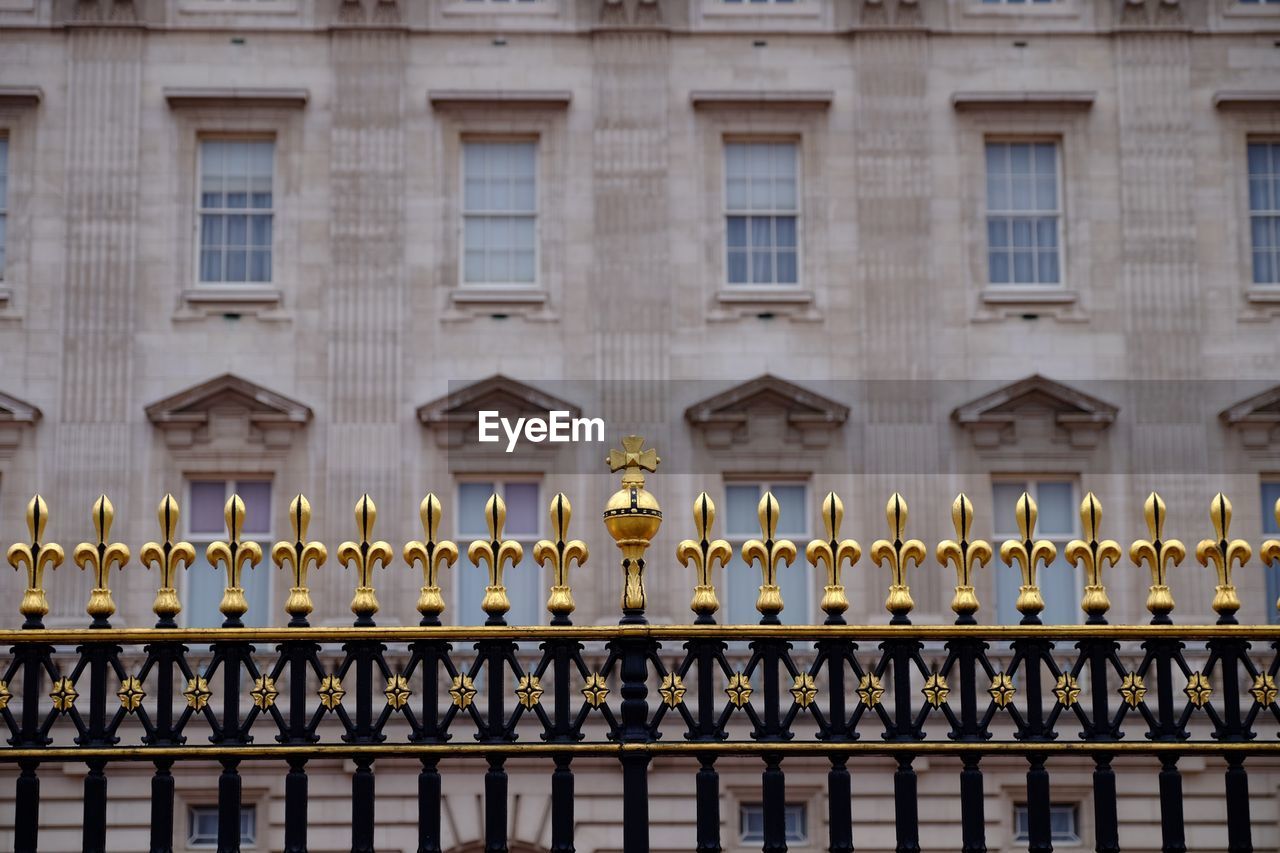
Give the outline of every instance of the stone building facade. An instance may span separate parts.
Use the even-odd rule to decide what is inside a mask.
[[[49,539],[69,546],[90,536],[89,505],[104,491],[117,506],[116,536],[134,547],[155,537],[154,505],[168,491],[186,507],[186,538],[217,538],[221,500],[243,491],[260,540],[284,539],[288,498],[304,491],[317,511],[311,534],[333,546],[354,533],[350,507],[366,491],[379,503],[378,535],[398,545],[420,535],[417,504],[429,490],[445,501],[447,531],[462,541],[484,533],[472,510],[492,489],[504,492],[525,548],[544,533],[547,498],[567,492],[593,557],[575,579],[579,623],[614,622],[621,572],[596,514],[615,485],[598,464],[608,445],[542,446],[507,456],[473,444],[473,410],[607,412],[611,443],[625,427],[655,425],[665,463],[650,485],[668,513],[648,570],[652,621],[686,622],[693,576],[673,558],[697,492],[713,494],[730,539],[751,534],[742,512],[767,487],[784,496],[797,541],[817,534],[817,500],[832,488],[845,498],[847,533],[865,542],[884,534],[883,501],[896,489],[911,501],[913,533],[932,543],[950,534],[948,505],[959,490],[976,498],[984,537],[1008,537],[998,511],[1023,487],[1037,494],[1065,542],[1084,491],[1107,506],[1107,534],[1125,542],[1144,534],[1140,504],[1153,487],[1168,501],[1170,531],[1191,543],[1211,533],[1206,507],[1217,490],[1235,501],[1234,534],[1255,542],[1274,529],[1280,462],[1280,4],[1261,0],[0,0],[0,240],[0,542],[24,540],[24,506],[38,490],[50,503]],[[692,836],[692,770],[656,763],[650,789],[664,800],[655,846],[683,850]],[[1192,849],[1225,849],[1220,768],[1185,766]],[[891,849],[889,762],[854,774],[858,849]],[[413,768],[378,765],[380,847],[413,849]],[[603,764],[579,807],[580,849],[617,849],[617,777]],[[147,775],[113,772],[111,845],[124,850],[145,844]],[[343,847],[348,766],[312,778],[314,849]],[[958,809],[951,768],[921,776],[926,849],[948,849]],[[513,836],[536,850],[549,837],[539,767],[513,773]],[[1135,768],[1122,809],[1125,849],[1152,849],[1154,770]],[[78,848],[77,776],[45,784],[48,849]],[[459,767],[445,810],[455,850],[479,839],[479,773]],[[1014,850],[1020,769],[988,781],[991,848]],[[417,572],[401,563],[378,575],[382,624],[413,624]],[[279,845],[280,777],[245,770],[261,849]],[[1253,771],[1257,849],[1280,845],[1280,772]],[[864,560],[849,576],[852,621],[882,621],[887,572]],[[50,577],[51,626],[83,625],[87,581],[65,567]],[[155,580],[134,563],[118,580],[119,624],[148,625]],[[1187,564],[1173,575],[1178,620],[1209,622],[1209,571]],[[1274,621],[1276,584],[1256,561],[1239,572],[1243,622]],[[313,577],[319,624],[346,622],[351,578],[332,562]],[[919,621],[948,621],[951,580],[932,563],[913,579]],[[796,850],[823,846],[822,772],[788,775],[809,822]],[[1144,621],[1144,572],[1126,563],[1109,580],[1116,621]],[[1053,783],[1089,846],[1088,772],[1064,762]],[[212,619],[221,577],[200,565],[181,580],[190,624]],[[249,618],[282,625],[286,579],[260,566]],[[758,797],[758,769],[745,762],[735,782],[726,774],[726,837],[744,849],[736,807]],[[459,564],[445,579],[452,614],[474,619],[479,569]],[[1009,576],[994,568],[977,581],[983,621],[1008,618]],[[789,581],[793,619],[815,621],[819,579],[805,566]],[[546,582],[531,560],[516,569],[526,613],[538,619]],[[1063,563],[1055,580],[1062,620],[1076,621],[1079,578]],[[208,802],[207,778],[187,769],[179,794],[192,807]],[[738,602],[751,583],[721,577],[730,618],[752,618]]]

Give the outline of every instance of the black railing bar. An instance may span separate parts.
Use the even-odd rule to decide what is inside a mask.
[[[0,749],[0,762],[38,761],[43,762],[82,761],[97,758],[113,761],[153,761],[159,759],[194,761],[216,761],[221,759],[266,760],[305,756],[312,759],[371,757],[381,758],[434,756],[479,757],[498,755],[515,758],[562,755],[615,756],[627,753],[647,753],[655,756],[708,754],[753,756],[774,753],[796,756],[865,755],[952,755],[975,754],[996,756],[1057,755],[1235,755],[1280,757],[1280,743],[1195,741],[1165,742],[968,742],[920,741],[904,744],[865,741],[847,742],[787,742],[754,742],[508,743],[496,747],[492,744],[428,744],[416,743],[269,745],[50,747]]]
[[[396,642],[427,640],[466,641],[508,639],[540,640],[544,639],[613,640],[621,638],[643,638],[659,640],[717,639],[725,641],[748,641],[756,639],[844,639],[864,641],[904,639],[947,641],[959,638],[988,639],[1036,639],[1066,641],[1085,639],[1144,640],[1155,638],[1200,639],[1237,638],[1258,641],[1280,641],[1280,625],[950,625],[852,625],[772,626],[748,625],[504,626],[448,626],[162,629],[149,628],[0,630],[0,646],[24,643],[59,644],[109,644],[247,642],[274,643],[287,641],[344,642],[363,639]]]

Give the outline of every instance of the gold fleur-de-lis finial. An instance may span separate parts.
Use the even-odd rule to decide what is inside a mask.
[[[779,503],[770,491],[766,491],[758,503],[757,511],[762,538],[748,540],[742,545],[741,556],[748,566],[760,562],[763,582],[759,589],[756,607],[766,621],[773,622],[784,607],[777,576],[779,562],[789,566],[795,561],[798,551],[793,541],[786,539],[776,539],[780,513]]]
[[[965,494],[961,493],[953,501],[951,512],[953,526],[956,536],[955,540],[942,540],[936,548],[936,560],[944,567],[949,563],[953,564],[957,574],[957,582],[951,608],[963,620],[968,620],[980,608],[972,582],[973,566],[984,567],[991,559],[994,553],[988,541],[971,539],[974,511],[972,503]]]
[[[1210,514],[1216,538],[1201,540],[1196,547],[1196,558],[1203,567],[1213,561],[1218,577],[1218,582],[1212,604],[1213,609],[1223,617],[1231,618],[1241,605],[1231,575],[1233,562],[1238,562],[1242,568],[1251,557],[1252,550],[1248,543],[1241,539],[1230,540],[1229,535],[1232,512],[1231,502],[1219,491],[1211,501]]]
[[[513,567],[519,564],[523,558],[523,548],[519,541],[502,539],[506,516],[506,506],[502,498],[495,493],[491,495],[485,507],[486,525],[490,536],[489,540],[476,540],[470,543],[467,554],[472,564],[478,567],[484,562],[488,572],[488,583],[480,607],[489,616],[488,623],[503,624],[503,615],[511,608],[503,581],[504,564],[508,563]]]
[[[385,570],[394,558],[394,553],[387,541],[371,540],[377,512],[375,504],[367,494],[363,494],[354,506],[354,514],[360,541],[344,541],[338,548],[339,563],[345,568],[355,565],[357,573],[357,585],[350,609],[357,615],[357,625],[371,625],[373,616],[379,607],[372,581],[372,571],[379,562]]]
[[[282,540],[275,543],[271,551],[272,560],[278,569],[284,569],[287,564],[292,572],[293,581],[284,609],[292,616],[291,625],[297,627],[306,626],[306,617],[313,609],[307,581],[308,566],[318,569],[327,560],[327,549],[321,542],[307,540],[307,532],[311,518],[311,505],[303,494],[298,494],[289,504],[289,521],[293,534],[293,541]]]
[[[150,569],[153,563],[159,568],[161,579],[153,605],[153,610],[159,618],[158,625],[162,627],[174,627],[173,619],[182,609],[174,584],[177,568],[190,568],[196,556],[193,546],[187,541],[174,541],[177,534],[179,518],[179,505],[171,494],[165,494],[158,507],[157,516],[161,531],[161,541],[144,543],[139,555],[141,564]]]
[[[451,568],[458,559],[459,554],[456,544],[451,541],[439,539],[439,530],[442,514],[441,502],[433,492],[425,496],[420,505],[420,517],[424,533],[424,540],[407,542],[403,550],[404,560],[410,567],[420,562],[425,576],[416,608],[423,616],[423,624],[437,624],[439,615],[445,611],[445,604],[439,584],[439,569],[441,564]]]
[[[245,502],[236,494],[232,494],[224,506],[224,517],[228,539],[214,541],[207,546],[206,553],[207,562],[215,569],[222,565],[226,567],[226,585],[219,609],[226,618],[225,627],[239,627],[240,617],[249,609],[241,581],[246,563],[253,570],[262,560],[262,551],[260,545],[252,541],[241,541],[246,513]]]
[[[1113,540],[1100,538],[1099,532],[1102,520],[1102,505],[1093,492],[1088,492],[1080,505],[1081,526],[1084,538],[1071,540],[1067,545],[1064,553],[1069,563],[1073,566],[1083,563],[1085,574],[1085,587],[1081,605],[1082,610],[1090,617],[1090,621],[1101,621],[1111,605],[1102,580],[1102,571],[1107,562],[1114,567],[1122,559],[1123,553],[1120,545]]]
[[[907,615],[914,607],[906,577],[907,562],[913,562],[919,567],[927,557],[927,551],[923,543],[916,539],[904,539],[909,507],[899,492],[895,492],[886,503],[886,516],[892,539],[878,539],[872,544],[871,559],[877,564],[889,563],[892,579],[885,607],[894,617],[893,621],[899,624],[907,622]]]
[[[1034,538],[1038,512],[1036,502],[1025,490],[1015,504],[1015,513],[1020,539],[1010,539],[1003,542],[1000,549],[1001,560],[1008,566],[1018,563],[1022,578],[1022,583],[1015,606],[1024,616],[1034,618],[1044,609],[1045,604],[1037,583],[1037,570],[1040,565],[1047,567],[1055,560],[1057,553],[1056,547],[1050,540]]]
[[[107,620],[116,610],[109,584],[109,573],[113,564],[119,571],[129,561],[130,552],[125,544],[108,542],[114,517],[114,507],[104,493],[95,501],[92,511],[92,520],[96,535],[96,543],[82,542],[73,551],[74,562],[83,571],[92,567],[94,574],[94,585],[85,611],[94,619],[94,627],[107,627]]]
[[[1260,552],[1260,556],[1263,562],[1270,567],[1280,564],[1280,537],[1264,540]],[[1272,510],[1278,527],[1280,527],[1280,499],[1277,500]],[[1280,611],[1280,598],[1276,603],[1276,607]]]
[[[553,623],[566,623],[575,606],[569,581],[569,565],[576,561],[580,568],[588,560],[588,547],[582,540],[568,538],[568,529],[571,516],[571,506],[564,493],[558,493],[550,500],[549,513],[554,540],[544,539],[537,542],[534,547],[534,560],[541,566],[551,565],[553,581],[546,607],[553,617]]]
[[[693,517],[698,539],[683,539],[677,547],[677,557],[686,568],[692,563],[698,573],[690,608],[698,616],[696,621],[704,623],[712,622],[719,605],[712,578],[715,563],[725,568],[732,558],[733,549],[725,539],[713,539],[711,531],[715,517],[715,505],[705,491],[700,493],[693,503]]]
[[[861,548],[858,542],[852,539],[839,539],[844,513],[843,503],[833,490],[827,494],[821,503],[821,515],[826,534],[826,539],[812,539],[805,548],[806,560],[816,568],[821,562],[826,568],[826,581],[820,607],[827,614],[829,622],[842,621],[841,616],[850,606],[841,577],[842,565],[847,561],[852,569],[861,557]]]
[[[48,518],[48,507],[43,498],[37,493],[27,505],[26,520],[31,544],[17,543],[11,546],[7,554],[8,563],[17,570],[27,568],[28,584],[20,603],[19,612],[26,618],[24,628],[43,628],[42,619],[49,609],[47,598],[43,587],[43,576],[45,569],[54,570],[63,562],[65,554],[58,544],[42,542]]]
[[[1133,542],[1130,549],[1130,559],[1136,565],[1147,564],[1152,576],[1146,607],[1157,620],[1165,621],[1176,605],[1167,583],[1167,562],[1178,566],[1187,554],[1185,548],[1179,540],[1165,540],[1162,535],[1166,518],[1166,505],[1157,493],[1151,492],[1144,504],[1144,514],[1150,538],[1144,540],[1140,539]]]

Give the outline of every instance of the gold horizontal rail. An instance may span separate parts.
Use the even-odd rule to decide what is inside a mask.
[[[620,743],[372,744],[238,745],[142,747],[57,747],[0,749],[0,763],[33,760],[44,762],[87,760],[93,758],[115,761],[145,761],[157,759],[216,760],[223,758],[270,760],[305,755],[313,759],[369,757],[422,757],[426,756],[481,757],[497,754],[517,758],[561,755],[590,756],[618,756],[630,753],[679,756],[704,754],[749,756],[766,754],[787,756],[868,755],[959,755],[964,754],[1005,755],[1188,754],[1207,755],[1241,754],[1280,757],[1280,742],[1243,742],[1229,743],[1198,741],[1176,742],[995,742],[973,743],[945,741],[898,742],[857,741],[853,742],[673,742]]]
[[[526,626],[357,627],[156,629],[146,628],[0,630],[0,644],[37,643],[56,645],[95,643],[138,644],[160,642],[204,643],[223,642],[269,643],[291,641],[331,642],[368,641],[384,642],[509,640],[536,641],[559,639],[594,641],[645,638],[655,640],[719,639],[725,641],[748,641],[754,639],[816,640],[833,639],[856,640],[915,639],[927,642],[966,638],[994,640],[1043,639],[1070,641],[1091,639],[1140,640],[1164,638],[1199,640],[1233,638],[1264,642],[1280,642],[1280,625],[1130,625],[1013,625],[816,625],[804,626],[708,625]]]

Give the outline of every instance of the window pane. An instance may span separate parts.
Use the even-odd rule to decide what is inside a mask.
[[[1032,253],[1028,251],[1012,252],[1013,264],[1013,279],[1015,283],[1034,283],[1034,261]]]
[[[1010,143],[1009,148],[1009,166],[1010,172],[1014,177],[1032,174],[1031,159],[1031,145],[1024,143]]]
[[[773,246],[772,230],[773,218],[765,216],[750,217],[750,236],[751,246],[758,250]]]
[[[506,483],[504,498],[507,505],[507,533],[513,537],[536,537],[539,531],[539,519],[542,509],[539,505],[539,486],[536,482]]]
[[[774,217],[774,226],[776,245],[780,247],[791,248],[796,248],[796,218],[787,216]]]
[[[1009,283],[1010,279],[1010,262],[1009,253],[1002,251],[993,251],[989,253],[989,278],[991,283]]]
[[[1280,524],[1277,524],[1276,513],[1277,501],[1280,501],[1280,480],[1264,481],[1261,485],[1261,511],[1263,532],[1272,537],[1280,532]],[[1264,608],[1268,615],[1268,621],[1273,623],[1280,622],[1280,612],[1272,605],[1280,596],[1280,564],[1274,564],[1264,569],[1266,574],[1267,596]]]
[[[751,283],[773,283],[773,255],[768,252],[753,252],[751,256]]]
[[[798,282],[797,260],[795,251],[779,251],[776,256],[777,276],[777,284],[794,284]]]
[[[748,284],[747,267],[748,254],[744,251],[729,250],[728,255],[728,281],[732,284]]]
[[[988,244],[991,249],[1003,248],[1010,245],[1010,225],[1009,220],[1005,218],[992,217],[988,219]]]
[[[747,246],[747,218],[742,216],[729,216],[726,223],[727,229],[727,243],[730,248],[739,248]]]
[[[726,536],[748,538],[758,535],[758,524],[756,508],[761,495],[760,488],[757,484],[728,484],[726,488],[726,509],[724,520]]]
[[[239,481],[236,485],[236,491],[244,502],[246,509],[244,531],[245,535],[266,534],[271,533],[271,482],[263,480],[251,481]]]
[[[1059,284],[1058,256],[1056,251],[1043,251],[1037,254],[1038,267],[1037,272],[1037,282],[1043,284]]]
[[[459,485],[458,526],[459,538],[488,538],[485,516],[485,505],[494,491],[494,484],[490,482],[464,482]]]
[[[1011,219],[1012,239],[1012,247],[1025,249],[1030,248],[1034,245],[1033,240],[1033,221],[1023,218]]]
[[[211,534],[217,535],[223,533],[225,526],[223,516],[224,504],[227,497],[225,481],[193,481],[190,485],[191,503],[188,528],[192,535]]]

